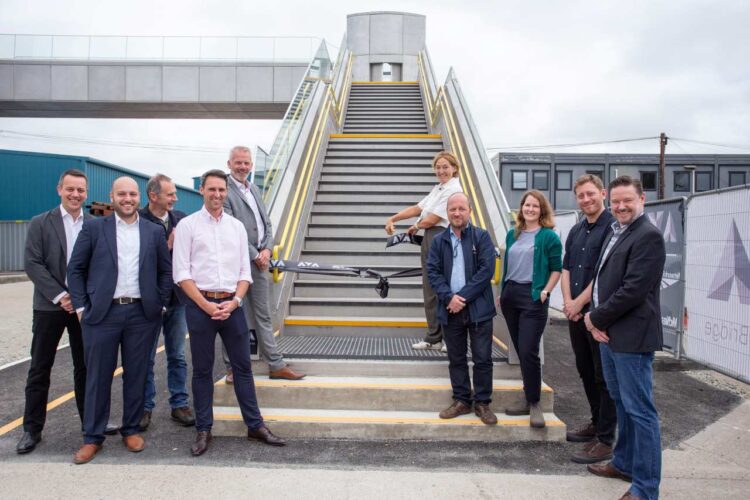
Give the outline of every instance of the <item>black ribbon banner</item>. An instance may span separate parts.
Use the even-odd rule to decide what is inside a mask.
[[[400,233],[395,235],[394,235],[387,238],[386,247],[387,248],[403,243],[410,243],[421,246],[423,236],[414,234],[415,235],[411,235],[407,233]]]

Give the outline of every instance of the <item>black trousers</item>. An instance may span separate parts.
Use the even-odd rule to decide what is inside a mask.
[[[25,406],[23,426],[25,432],[41,432],[45,424],[50,382],[51,371],[54,364],[58,345],[65,328],[68,332],[70,348],[74,369],[74,388],[76,402],[80,418],[83,419],[86,378],[86,371],[82,338],[81,327],[76,314],[70,314],[61,309],[60,311],[33,311],[32,328],[31,361],[25,391]]]
[[[493,390],[492,383],[493,366],[492,359],[492,320],[476,323],[470,321],[468,307],[456,314],[448,313],[448,324],[443,326],[443,337],[448,349],[449,372],[454,399],[462,402],[468,406],[472,403],[470,378],[467,357],[467,340],[469,340],[472,353],[473,369],[474,399],[476,403],[490,404]]]
[[[574,322],[569,321],[569,330],[571,343],[575,357],[576,366],[584,387],[585,392],[591,411],[591,421],[595,425],[598,440],[610,446],[614,443],[617,421],[616,406],[609,394],[603,376],[601,358],[599,350],[599,344],[586,329],[584,320]]]
[[[531,297],[531,284],[522,284],[510,281],[505,284],[501,296],[501,309],[507,325],[511,339],[519,357],[526,400],[532,404],[538,403],[541,395],[541,383],[542,379],[541,364],[539,354],[542,335],[547,322],[548,312],[548,300],[544,303]]]

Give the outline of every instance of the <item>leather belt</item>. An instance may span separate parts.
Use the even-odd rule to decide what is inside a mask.
[[[141,300],[141,298],[127,297],[119,297],[121,298],[117,298],[113,299],[113,303],[123,305],[131,304],[142,301]]]
[[[225,299],[234,297],[235,293],[233,292],[215,292],[199,290],[201,294],[205,297],[215,299]]]

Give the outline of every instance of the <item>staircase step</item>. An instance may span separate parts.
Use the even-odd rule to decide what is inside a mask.
[[[324,161],[324,166],[335,165],[349,166],[350,165],[359,165],[374,166],[387,165],[410,166],[428,166],[431,170],[431,159],[398,159],[398,160],[378,158],[358,159],[335,158],[331,158]]]
[[[299,316],[289,315],[284,320],[283,335],[310,335],[344,337],[370,337],[375,336],[385,338],[412,338],[419,339],[424,336],[427,326],[423,310],[420,316],[408,318],[404,317],[392,318],[386,315],[382,315],[375,317],[362,317],[337,315],[333,316]]]
[[[452,401],[452,391],[450,381],[447,376],[434,378],[422,377],[331,377],[309,376],[299,381],[271,380],[266,376],[255,376],[255,384],[259,406],[275,408],[318,408],[352,410],[399,411],[438,411],[449,406]],[[495,413],[504,413],[506,408],[522,403],[525,399],[522,379],[509,380],[497,379],[493,381],[493,388],[491,408]],[[238,406],[233,387],[220,384],[215,388],[214,405],[228,407]],[[546,413],[553,410],[553,391],[548,385],[542,383],[541,406]]]
[[[294,439],[319,439],[323,438],[377,440],[421,440],[499,442],[520,441],[565,441],[566,425],[552,413],[544,414],[548,425],[542,429],[530,428],[528,416],[513,417],[502,414],[498,415],[498,425],[486,426],[473,413],[449,420],[440,419],[436,412],[338,410],[262,408],[263,418],[274,432],[282,437]],[[246,437],[247,429],[237,407],[214,407],[214,436],[231,436]]]
[[[386,315],[392,318],[409,318],[414,317],[424,312],[424,306],[422,298],[417,299],[409,298],[390,298],[382,299],[376,294],[371,298],[346,298],[334,297],[330,298],[312,297],[292,297],[289,301],[289,314],[293,316],[311,316],[315,315],[332,316],[337,315],[351,317],[372,317],[380,315]]]
[[[359,158],[376,159],[395,159],[399,160],[410,159],[419,159],[424,161],[428,164],[430,164],[435,154],[431,151],[400,151],[366,150],[362,149],[360,150],[350,150],[346,151],[330,150],[326,153],[325,160],[336,159],[354,159]]]
[[[385,276],[411,269],[418,268],[419,264],[415,266],[411,265],[391,265],[368,263],[366,263],[361,266],[373,270]],[[318,280],[337,280],[342,279],[341,276],[309,274],[298,274],[296,278],[297,281]]]
[[[374,279],[362,280],[352,278],[348,280],[298,280],[294,282],[294,297],[340,297],[380,299],[375,287],[379,281]],[[395,279],[389,282],[389,292],[388,297],[397,299],[402,298],[421,299],[423,295],[422,281],[418,278]]]
[[[406,207],[398,203],[394,203],[382,201],[372,201],[364,204],[359,201],[351,202],[347,202],[315,201],[312,210],[318,213],[329,212],[338,213],[356,213],[377,211],[377,213],[394,214]]]
[[[307,228],[308,237],[324,237],[328,238],[345,237],[349,237],[377,239],[384,248],[387,236],[382,223],[378,226],[359,224],[310,224]],[[409,226],[408,222],[400,222],[395,226],[398,233],[405,232]],[[404,248],[409,245],[403,243],[398,248]],[[416,244],[415,247],[420,248]]]
[[[323,194],[327,192],[336,193],[364,193],[376,196],[380,194],[396,194],[400,193],[407,194],[417,193],[417,202],[429,193],[435,183],[433,182],[407,183],[401,184],[397,183],[387,184],[382,183],[365,185],[358,183],[331,182],[321,181],[318,186],[318,193]]]
[[[421,166],[390,166],[382,165],[375,169],[369,166],[355,165],[349,165],[345,166],[339,165],[324,165],[321,171],[322,174],[347,174],[358,175],[377,174],[381,173],[385,175],[411,175],[415,174],[419,175],[428,174],[432,176],[436,183],[434,171],[428,164]]]
[[[374,227],[380,227],[384,230],[382,234],[385,239],[385,233],[384,228],[387,218],[391,216],[395,212],[389,212],[383,211],[382,213],[368,212],[370,213],[362,212],[343,213],[319,212],[316,211],[311,213],[309,224],[347,224],[364,225]]]
[[[345,182],[357,182],[365,184],[374,184],[378,183],[398,181],[406,183],[421,183],[426,181],[431,184],[436,184],[436,179],[435,174],[431,171],[426,169],[418,174],[413,174],[398,171],[394,172],[373,172],[361,171],[344,173],[323,171],[321,177],[321,181],[326,182],[334,182],[338,183]]]
[[[309,251],[339,249],[346,250],[386,250],[386,237],[384,230],[381,237],[356,236],[352,235],[340,236],[334,236],[330,235],[322,236],[306,236],[304,243],[304,249]],[[419,254],[420,250],[419,246],[407,244],[398,245],[399,252]]]

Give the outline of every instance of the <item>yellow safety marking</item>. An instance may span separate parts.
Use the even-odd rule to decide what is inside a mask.
[[[353,81],[351,85],[414,85],[420,83],[417,81]]]
[[[337,133],[333,134],[330,134],[330,138],[399,138],[422,139],[438,139],[442,138],[442,134],[405,134],[391,133],[393,134],[385,133]]]
[[[493,340],[496,344],[502,348],[507,351],[509,350],[508,346],[504,343],[498,338],[493,335]]]
[[[274,422],[297,422],[371,424],[420,424],[474,426],[488,427],[478,419],[459,419],[419,418],[397,417],[353,417],[349,416],[335,417],[314,416],[302,415],[298,416],[284,415],[264,415],[264,420]],[[502,418],[497,420],[499,426],[529,426],[529,418],[515,419],[506,419]],[[242,421],[242,416],[238,414],[219,413],[215,415],[215,420],[232,421]],[[565,425],[561,420],[548,420],[545,424],[549,427],[560,427]]]
[[[359,383],[345,382],[329,382],[300,380],[294,381],[261,380],[256,378],[255,383],[256,387],[264,387],[275,388],[279,387],[288,388],[335,388],[378,389],[411,390],[447,391],[451,390],[451,384],[440,384],[436,385],[418,384],[380,383],[363,382]],[[515,392],[523,389],[521,381],[516,385],[493,385],[493,391]],[[548,386],[543,386],[541,390],[547,393],[553,393],[552,389]]]
[[[75,393],[71,391],[55,399],[47,404],[47,412],[48,412],[75,397]],[[9,432],[22,425],[23,421],[23,417],[20,417],[0,427],[0,436],[1,436]],[[122,367],[118,367],[113,373],[113,377],[120,376],[123,372]],[[157,353],[163,352],[165,348],[163,345],[157,349]]]
[[[312,319],[286,318],[283,323],[286,325],[321,326],[352,326],[375,327],[427,327],[427,321],[380,320],[357,320],[323,319]]]

